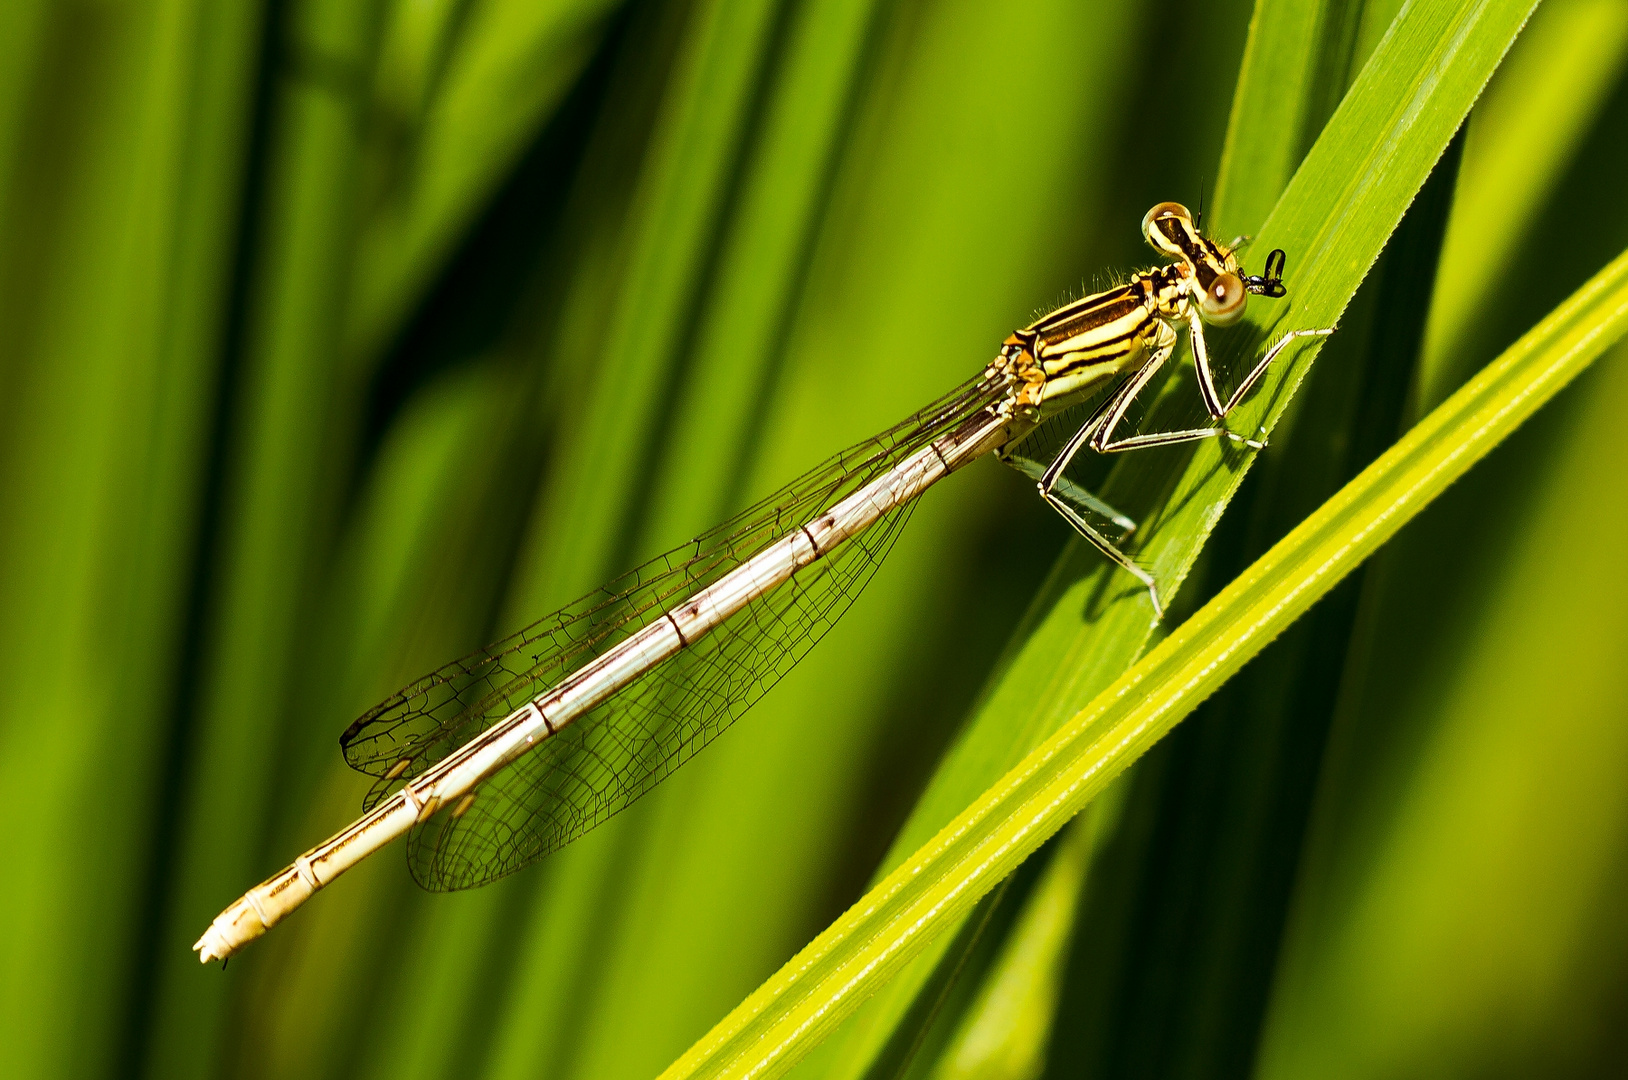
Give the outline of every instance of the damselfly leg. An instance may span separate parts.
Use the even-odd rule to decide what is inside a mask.
[[[1093,523],[1087,514],[1096,514],[1122,527],[1120,543],[1136,529],[1136,523],[1066,476],[1066,471],[1086,445],[1098,453],[1115,453],[1224,437],[1252,449],[1264,448],[1265,442],[1238,435],[1222,426],[1140,434],[1115,439],[1114,433],[1128,411],[1172,353],[1176,339],[1172,332],[1168,340],[1161,340],[1147,364],[1117,387],[1044,468],[1033,467],[1016,452],[1005,454],[1005,461],[1036,479],[1039,493],[1077,532],[1105,556],[1136,578],[1147,588],[1157,618],[1163,618],[1163,605],[1156,579]],[[1217,419],[1223,421],[1237,407],[1283,349],[1297,338],[1331,335],[1333,328],[1292,331],[1275,343],[1222,407]]]
[[[1156,611],[1161,610],[1156,583],[1151,575],[1136,564],[1119,546],[1137,529],[1137,523],[1064,474],[1060,469],[1054,470],[1055,460],[1052,455],[1031,456],[1025,444],[1001,455],[1004,462],[1035,481],[1044,500],[1101,553],[1144,584],[1153,598]],[[1069,442],[1073,450],[1065,448],[1065,452],[1072,453],[1094,427],[1089,421]]]
[[[1225,428],[1225,421],[1255,386],[1281,352],[1296,339],[1331,335],[1335,328],[1323,328],[1291,331],[1274,343],[1223,404],[1216,391],[1202,330],[1195,320],[1191,330],[1198,380],[1207,411],[1218,423],[1214,426],[1131,436],[1117,439],[1113,437],[1114,424],[1101,425],[1091,440],[1092,448],[1100,453],[1114,453],[1147,447],[1168,445],[1219,437],[1226,438],[1251,449],[1263,449],[1267,443],[1259,439],[1242,435]]]
[[[1287,294],[1281,278],[1286,260],[1281,248],[1268,254],[1263,275],[1242,274],[1237,259],[1238,242],[1227,248],[1199,234],[1196,222],[1180,204],[1166,203],[1151,209],[1142,226],[1150,245],[1178,260],[1167,266],[1133,276],[1125,286],[1091,296],[1059,309],[1009,338],[1007,348],[1017,364],[1030,364],[1045,375],[1052,408],[1044,396],[1037,404],[1042,414],[1055,412],[1107,378],[1120,378],[1119,384],[1035,476],[1041,497],[1090,543],[1148,588],[1157,619],[1164,606],[1154,576],[1139,565],[1090,518],[1094,515],[1115,523],[1125,518],[1065,476],[1082,447],[1104,454],[1224,437],[1251,449],[1263,448],[1265,442],[1230,431],[1225,421],[1254,388],[1284,349],[1296,339],[1330,334],[1332,329],[1296,330],[1277,340],[1225,400],[1218,390],[1205,333],[1205,322],[1226,327],[1241,318],[1249,295],[1279,298]],[[1188,329],[1199,393],[1212,423],[1201,427],[1116,437],[1124,420],[1175,351],[1180,324]],[[1003,451],[1001,457],[1031,476],[1036,452],[1015,447]]]

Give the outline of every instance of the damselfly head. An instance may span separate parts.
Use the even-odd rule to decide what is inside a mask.
[[[1154,206],[1143,219],[1143,231],[1149,242],[1157,250],[1182,261],[1192,300],[1197,303],[1201,317],[1208,323],[1223,326],[1236,322],[1243,314],[1249,292],[1231,250],[1203,237],[1188,210],[1179,203],[1167,202]]]

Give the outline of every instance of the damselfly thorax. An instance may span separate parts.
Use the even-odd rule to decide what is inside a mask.
[[[1035,479],[1041,496],[1087,540],[1146,586],[1157,618],[1164,606],[1155,577],[1118,546],[1137,528],[1134,521],[1066,480],[1066,470],[1083,447],[1108,453],[1222,437],[1257,450],[1263,442],[1228,430],[1224,420],[1259,380],[1282,349],[1298,337],[1327,334],[1327,329],[1290,332],[1273,345],[1225,401],[1216,388],[1204,325],[1230,326],[1243,316],[1249,295],[1277,298],[1287,295],[1281,276],[1286,257],[1280,248],[1269,253],[1262,275],[1243,275],[1236,256],[1245,240],[1224,246],[1203,235],[1185,206],[1170,201],[1154,206],[1143,219],[1142,230],[1150,245],[1175,261],[1132,276],[1125,284],[1075,300],[1008,337],[992,369],[1003,370],[1015,381],[1014,407],[1037,422],[1072,408],[1114,380],[1119,383],[1061,448],[1036,457],[1028,443],[1015,438],[995,451],[1002,460]],[[1199,393],[1214,424],[1205,427],[1117,436],[1126,414],[1174,352],[1182,324],[1188,329]]]
[[[1192,332],[1194,349],[1207,359],[1202,324],[1231,325],[1243,315],[1248,294],[1282,296],[1280,251],[1272,253],[1265,276],[1246,277],[1240,273],[1235,246],[1225,247],[1202,235],[1185,207],[1169,202],[1156,205],[1143,220],[1143,232],[1152,246],[1177,261],[1133,275],[1122,285],[1078,299],[1053,311],[1008,337],[1000,353],[1022,385],[1017,403],[1039,409],[1041,417],[1051,415],[1096,392],[1108,380],[1141,370],[1152,358],[1162,363],[1177,342],[1177,325],[1186,324]]]

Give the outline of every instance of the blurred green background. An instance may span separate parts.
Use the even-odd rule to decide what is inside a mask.
[[[1198,203],[1218,175],[1244,49],[1292,29],[1314,44],[1291,79],[1305,153],[1400,3],[795,0],[13,0],[0,8],[0,778],[14,821],[0,896],[0,1068],[14,1077],[638,1077],[656,1075],[861,893],[1052,572],[1080,556],[1025,480],[987,461],[933,490],[863,599],[821,646],[737,727],[650,798],[540,866],[470,894],[422,894],[393,853],[371,860],[225,969],[199,967],[188,947],[221,906],[352,817],[366,783],[343,767],[334,739],[352,717],[412,677],[551,610],[930,400],[977,369],[1014,325],[1150,259],[1135,226],[1154,201]],[[1628,355],[1618,348],[1214,698],[986,904],[952,986],[925,1005],[904,1052],[863,1065],[872,1077],[1595,1076],[1628,1072],[1628,509],[1621,472]],[[1183,600],[1188,611],[1628,243],[1628,0],[1551,0],[1540,7],[1426,185],[1211,544]],[[1241,221],[1271,208],[1269,191],[1222,194]],[[836,1050],[799,1065],[799,1077],[856,1071]]]

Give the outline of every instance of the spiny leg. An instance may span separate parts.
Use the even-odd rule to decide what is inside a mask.
[[[1147,588],[1154,610],[1155,621],[1162,618],[1163,609],[1156,580],[1150,573],[1135,564],[1133,560],[1110,540],[1094,527],[1065,500],[1052,491],[1042,488],[1042,497],[1081,535],[1104,555],[1123,569],[1135,577]]]
[[[1254,449],[1264,448],[1265,443],[1238,435],[1221,426],[1116,438],[1112,436],[1133,403],[1172,354],[1177,337],[1170,325],[1162,323],[1149,362],[1117,389],[1065,446],[1039,480],[1040,495],[1084,537],[1110,559],[1146,585],[1158,619],[1163,615],[1156,580],[1085,519],[1073,504],[1078,502],[1118,523],[1129,520],[1063,478],[1063,473],[1082,447],[1088,443],[1096,452],[1113,453],[1225,436]],[[1283,349],[1298,338],[1330,335],[1334,327],[1288,332],[1269,348],[1261,360],[1224,404],[1216,390],[1202,326],[1196,312],[1190,316],[1190,334],[1200,390],[1208,411],[1217,421],[1224,421],[1256,384]]]
[[[1255,386],[1278,355],[1293,341],[1299,338],[1331,335],[1334,327],[1291,331],[1274,343],[1226,402],[1222,403],[1215,389],[1202,327],[1197,314],[1190,316],[1190,337],[1193,347],[1200,391],[1207,409],[1216,420],[1223,422]],[[1165,432],[1113,439],[1114,424],[1104,424],[1092,441],[1093,449],[1103,453],[1114,453],[1156,446],[1176,444],[1218,437],[1225,437],[1252,449],[1263,449],[1266,444],[1262,441],[1239,435],[1221,426]]]
[[[1222,405],[1215,383],[1201,317],[1196,306],[1190,306],[1188,312],[1188,324],[1190,343],[1193,352],[1195,372],[1201,396],[1207,411],[1213,419],[1220,420],[1226,415],[1227,407]]]
[[[1160,367],[1173,352],[1177,339],[1175,330],[1162,322],[1153,355],[1146,365],[1121,387],[1100,413],[1100,423],[1092,432],[1089,439],[1092,449],[1099,453],[1113,453],[1215,437],[1224,434],[1244,442],[1249,442],[1219,428],[1189,429],[1114,439],[1114,433],[1127,414],[1131,404],[1150,383]],[[1221,408],[1209,372],[1207,351],[1201,329],[1193,340],[1201,395],[1205,397],[1207,407],[1215,416]],[[1217,402],[1212,409],[1209,403],[1212,399]]]
[[[1224,407],[1223,415],[1228,414],[1244,399],[1264,374],[1275,358],[1295,339],[1308,337],[1329,336],[1335,331],[1334,327],[1297,330],[1288,332],[1269,348],[1259,363],[1240,384]]]
[[[1042,497],[1048,497],[1054,486],[1083,446],[1088,443],[1100,451],[1104,431],[1111,432],[1123,419],[1130,405],[1142,392],[1172,354],[1177,340],[1174,330],[1167,323],[1159,322],[1149,358],[1143,366],[1117,387],[1062,449],[1038,481]]]
[[[1107,520],[1120,530],[1120,541],[1135,532],[1138,526],[1135,521],[1066,476],[1060,474],[1052,481],[1054,494],[1077,507],[1083,507]],[[997,456],[1007,465],[1039,484],[1053,462],[1052,458],[1034,458],[1018,452],[997,451]],[[1082,430],[1089,433],[1093,426],[1089,420]]]
[[[1099,513],[1124,529],[1126,534],[1135,529],[1135,523],[1066,478],[1065,471],[1081,448],[1088,443],[1094,445],[1097,434],[1118,424],[1133,400],[1142,392],[1173,351],[1177,336],[1169,326],[1162,323],[1149,360],[1119,387],[1108,398],[1068,441],[1038,480],[1039,493],[1077,532],[1112,561],[1142,582],[1148,590],[1156,618],[1162,618],[1163,607],[1155,578],[1086,519],[1081,509]]]

